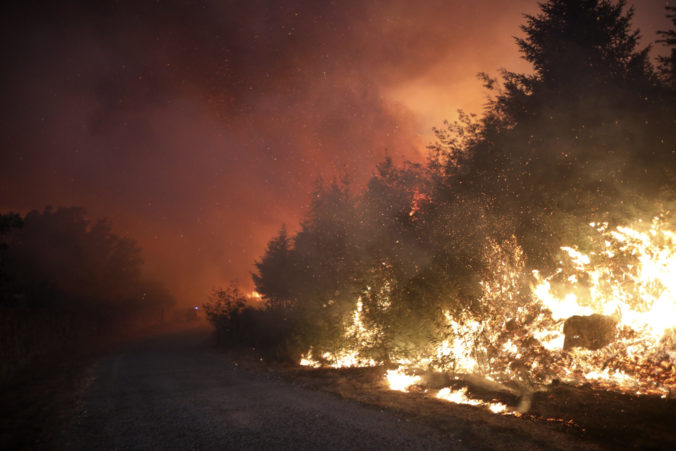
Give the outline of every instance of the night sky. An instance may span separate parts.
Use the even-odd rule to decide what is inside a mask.
[[[65,1],[47,3],[20,2],[2,13],[2,118],[0,178],[0,210],[24,212],[49,206],[84,206],[92,218],[110,217],[116,233],[135,237],[143,249],[149,272],[162,279],[182,303],[201,303],[211,289],[236,278],[246,287],[251,287],[249,274],[268,241],[285,222],[293,232],[307,209],[313,182],[320,176],[327,181],[348,173],[356,190],[367,180],[377,162],[389,155],[396,161],[424,161],[425,146],[433,141],[432,127],[454,117],[457,109],[480,113],[486,94],[475,74],[482,71],[495,76],[499,68],[527,71],[514,43],[525,13],[537,12],[536,0],[360,1]],[[644,45],[656,40],[656,30],[670,27],[664,11],[666,0],[637,0],[635,23],[642,31]]]

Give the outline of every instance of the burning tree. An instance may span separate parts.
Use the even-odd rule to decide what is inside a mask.
[[[622,390],[669,395],[676,385],[674,365],[674,321],[676,317],[674,221],[668,210],[674,203],[676,143],[673,81],[657,76],[646,48],[638,48],[639,33],[630,26],[633,12],[624,2],[551,0],[541,5],[541,13],[528,17],[517,45],[535,70],[527,75],[504,71],[500,80],[483,77],[493,97],[483,117],[461,114],[459,121],[437,131],[438,143],[431,148],[429,164],[395,166],[389,159],[382,163],[364,191],[350,196],[345,186],[318,187],[309,215],[295,238],[281,234],[270,243],[254,277],[258,290],[292,324],[283,341],[295,343],[296,358],[306,365],[354,366],[383,364],[389,366],[392,385],[402,389],[422,380],[422,372],[480,376],[490,382],[530,391],[558,379],[577,383],[589,381]],[[439,395],[447,399],[466,399],[465,393],[446,391]]]

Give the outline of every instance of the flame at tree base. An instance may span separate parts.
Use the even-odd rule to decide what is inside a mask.
[[[562,247],[561,267],[545,277],[538,271],[527,271],[523,262],[522,251],[515,239],[501,243],[490,243],[485,255],[494,270],[481,283],[483,295],[479,303],[484,309],[478,314],[467,311],[452,314],[449,309],[440,315],[435,351],[415,357],[391,355],[389,360],[399,365],[399,369],[387,371],[386,379],[391,389],[403,391],[420,384],[420,371],[434,371],[447,374],[467,373],[480,375],[487,380],[521,386],[524,392],[559,381],[575,385],[590,384],[596,388],[640,395],[648,394],[671,398],[676,391],[676,234],[668,227],[667,214],[646,223],[638,222],[629,227],[610,228],[606,223],[590,223],[594,246],[586,253],[573,246]],[[301,361],[302,365],[339,367],[380,365],[384,363],[365,357],[378,336],[378,331],[364,325],[362,298],[358,298],[354,312],[345,326],[346,334],[355,345],[335,353],[324,353],[321,361],[312,358],[311,350]],[[466,391],[443,388],[436,394],[437,398],[457,403],[487,408],[496,414],[516,413],[505,405],[468,398]],[[524,279],[530,280],[530,289],[524,291]]]

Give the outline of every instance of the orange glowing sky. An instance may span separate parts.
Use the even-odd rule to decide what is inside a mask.
[[[234,279],[249,287],[253,263],[283,222],[293,231],[306,210],[312,182],[320,176],[327,179],[349,173],[357,188],[386,154],[397,160],[423,161],[426,145],[432,142],[431,128],[455,117],[457,109],[480,113],[486,97],[476,73],[496,74],[499,68],[528,71],[514,44],[524,14],[537,12],[536,0],[420,1],[233,1],[93,2],[70,0],[51,5],[23,4],[6,13],[3,22],[3,163],[0,168],[0,209],[22,211],[47,206],[84,206],[92,217],[110,217],[117,233],[134,236],[144,249],[148,271],[161,278],[183,303],[201,303],[210,289]],[[664,15],[665,0],[637,1],[635,23],[642,31],[644,45],[656,39],[655,31],[670,26]]]

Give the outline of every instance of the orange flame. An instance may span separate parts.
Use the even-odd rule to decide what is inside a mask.
[[[480,375],[490,381],[519,383],[528,391],[557,379],[573,384],[592,383],[598,387],[640,394],[673,395],[676,383],[676,234],[669,229],[666,216],[659,216],[649,224],[640,222],[611,230],[605,223],[591,223],[592,230],[601,245],[587,254],[574,246],[564,246],[560,268],[545,277],[538,270],[530,274],[525,269],[522,251],[515,238],[501,244],[493,243],[486,251],[493,270],[482,282],[483,294],[480,304],[486,307],[482,315],[444,311],[435,340],[437,344],[434,352],[416,357],[394,356],[400,368],[386,372],[386,379],[391,389],[403,391],[420,382],[420,377],[415,375],[418,369],[440,371],[456,375],[469,374]],[[365,327],[360,297],[350,320],[345,327],[345,335],[353,345],[335,354],[325,353],[321,361],[313,359],[311,349],[300,364],[315,366],[371,366],[384,363],[360,357],[381,338],[378,326]],[[585,316],[594,314],[603,315],[616,323],[616,337],[600,349],[564,348],[564,322],[573,316]],[[469,399],[464,391],[445,388],[436,397],[453,402],[484,407],[495,413],[513,414],[505,405]],[[531,282],[530,292],[524,292],[524,282],[528,278]],[[389,306],[389,297],[382,302]]]

